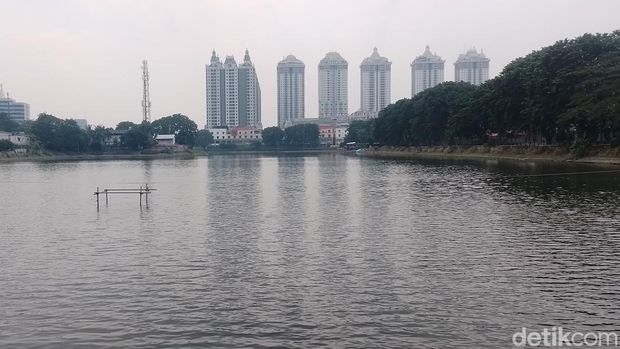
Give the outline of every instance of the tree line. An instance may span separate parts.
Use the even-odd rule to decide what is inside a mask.
[[[32,137],[32,141],[36,146],[46,150],[64,152],[100,152],[111,149],[140,150],[147,149],[155,145],[155,134],[175,134],[175,143],[191,147],[199,147],[206,148],[214,143],[213,135],[207,130],[198,130],[197,124],[188,117],[181,114],[176,114],[164,117],[151,122],[136,123],[129,121],[123,121],[117,124],[115,128],[107,128],[103,126],[88,127],[84,129],[80,128],[74,119],[62,119],[46,113],[41,113],[36,120],[20,124],[9,119],[4,115],[0,113],[0,131],[14,132],[23,131]],[[277,127],[270,127],[263,130],[263,143],[254,145],[258,147],[263,145],[272,148],[311,148],[319,146],[319,127],[314,124],[303,124],[289,127],[284,130]],[[13,149],[11,142],[0,142],[0,151]],[[121,134],[119,143],[110,144],[112,134]]]
[[[36,146],[47,150],[65,152],[100,152],[110,148],[130,150],[140,150],[148,148],[155,144],[155,134],[175,134],[175,142],[190,147],[197,146],[206,147],[214,141],[211,133],[206,130],[198,130],[196,123],[183,114],[176,114],[158,119],[152,122],[135,123],[128,121],[122,121],[114,128],[109,128],[102,126],[93,127],[89,126],[85,129],[80,128],[74,119],[62,119],[46,113],[41,113],[36,120],[23,123],[18,123],[9,119],[5,114],[0,114],[0,131],[13,132],[23,131],[29,135]],[[116,144],[105,144],[114,132],[121,133],[120,142]],[[0,150],[9,150],[13,147],[2,144]]]
[[[424,146],[447,145],[502,144],[570,145],[580,147],[596,144],[620,144],[620,30],[605,34],[587,34],[571,40],[563,40],[515,60],[508,64],[498,76],[478,86],[462,82],[446,82],[424,91],[409,99],[403,99],[383,109],[375,120],[351,122],[345,142],[376,143],[394,146]]]

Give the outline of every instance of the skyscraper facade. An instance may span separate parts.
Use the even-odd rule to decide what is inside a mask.
[[[363,60],[360,66],[361,74],[361,111],[376,114],[390,103],[391,87],[391,63],[387,58],[380,56],[376,47],[375,47],[371,56]]]
[[[289,55],[277,64],[277,74],[278,122],[278,126],[282,128],[292,125],[293,120],[303,119],[305,116],[305,64],[292,55]]]
[[[261,92],[255,69],[251,61],[248,51],[246,49],[243,63],[238,66],[233,56],[227,56],[223,64],[213,50],[210,64],[206,66],[206,100],[207,128],[226,126],[231,127],[261,127]]]
[[[470,83],[474,85],[479,85],[489,79],[489,64],[490,60],[484,54],[482,50],[478,54],[477,50],[472,48],[465,53],[460,55],[454,64],[455,68],[455,81],[462,81]]]
[[[319,73],[318,80],[319,108],[319,118],[342,118],[348,116],[348,63],[338,52],[329,52],[320,62],[318,68]]]
[[[18,102],[13,99],[9,98],[8,93],[5,94],[0,84],[0,114],[5,114],[10,119],[17,122],[21,123],[25,121],[29,120],[30,107],[28,103]]]
[[[423,54],[415,58],[411,65],[412,93],[412,97],[426,89],[436,86],[444,81],[444,62],[438,55],[431,53],[429,46],[427,45]]]

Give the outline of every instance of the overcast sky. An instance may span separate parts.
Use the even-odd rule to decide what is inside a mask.
[[[349,113],[360,108],[359,64],[377,46],[380,53],[392,61],[392,101],[410,96],[410,63],[427,45],[445,60],[445,80],[454,79],[453,64],[458,55],[471,47],[482,48],[491,61],[491,76],[497,75],[505,65],[515,58],[564,38],[571,38],[587,32],[609,32],[620,28],[620,0],[480,0],[458,1],[376,0],[372,1],[310,0],[199,1],[195,0],[60,0],[54,1],[0,0],[0,81],[13,99],[31,104],[31,118],[44,111],[60,117],[85,118],[92,124],[112,126],[123,120],[141,121],[141,60],[148,59],[151,78],[152,119],[176,113],[186,114],[202,128],[205,123],[205,66],[214,48],[220,57],[232,54],[240,62],[247,47],[256,68],[262,91],[262,117],[264,127],[276,124],[276,63],[291,52],[306,64],[306,117],[317,117],[317,64],[327,51],[338,51],[349,63]]]

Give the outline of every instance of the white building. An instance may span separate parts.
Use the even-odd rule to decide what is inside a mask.
[[[254,143],[262,141],[262,134],[260,129],[251,127],[237,127],[233,128],[221,127],[207,129],[213,135],[213,139],[215,144],[223,144],[228,143],[247,144]]]
[[[227,56],[223,64],[213,50],[210,64],[206,66],[206,114],[207,128],[222,126],[235,127],[239,126],[248,127],[261,127],[261,92],[255,69],[251,61],[248,51],[246,49],[243,63],[238,66],[233,56]]]
[[[376,115],[391,102],[391,63],[387,58],[380,56],[376,47],[375,47],[371,56],[363,60],[360,66],[361,76],[361,110],[365,112],[370,112]]]
[[[28,135],[27,135],[23,132],[13,132],[15,133],[10,132],[0,131],[0,140],[5,140],[9,141],[15,145],[19,147],[28,146],[30,143],[30,139]]]
[[[318,66],[318,82],[319,118],[343,118],[348,116],[348,63],[338,52],[329,52],[320,62]]]
[[[290,124],[292,120],[304,118],[305,114],[305,64],[292,55],[288,55],[287,57],[278,63],[277,70],[277,85],[278,105],[278,127],[283,128]]]
[[[478,53],[473,47],[465,53],[460,55],[454,64],[455,68],[455,81],[461,81],[470,83],[474,85],[479,85],[488,80],[489,78],[489,65],[490,59],[487,58],[482,50]]]
[[[337,146],[341,144],[344,140],[348,126],[349,125],[333,125],[319,124],[319,143],[322,145],[333,146]]]
[[[173,134],[159,134],[155,136],[156,145],[159,146],[174,146],[175,144],[175,135]]]
[[[411,65],[412,97],[426,89],[431,88],[443,82],[444,80],[444,65],[445,61],[441,59],[438,55],[431,53],[429,46],[427,45],[423,54],[415,58]]]
[[[21,102],[17,102],[9,97],[7,92],[5,96],[5,94],[0,84],[0,114],[7,114],[8,118],[14,121],[21,123],[29,120],[30,116],[30,109],[29,104]]]

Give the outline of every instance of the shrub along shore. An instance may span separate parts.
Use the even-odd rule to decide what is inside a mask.
[[[358,152],[360,156],[377,158],[394,159],[418,159],[425,158],[448,159],[488,159],[530,161],[550,161],[568,164],[577,163],[620,166],[620,147],[600,146],[592,147],[587,153],[580,157],[576,157],[569,148],[556,146],[433,146],[401,147],[383,146],[381,147],[371,148]]]

